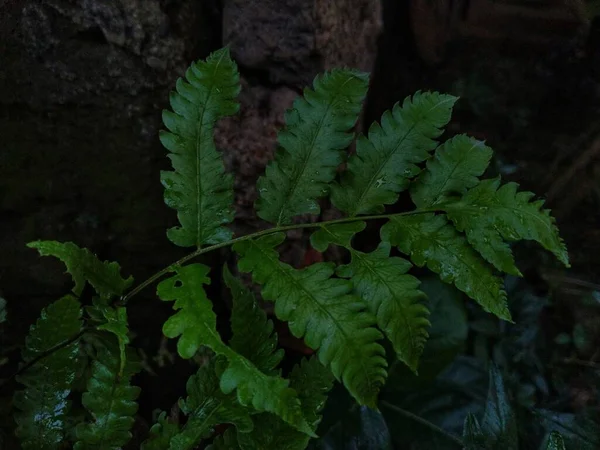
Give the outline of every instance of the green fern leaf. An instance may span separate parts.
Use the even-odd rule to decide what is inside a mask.
[[[479,183],[478,177],[484,173],[494,152],[482,142],[464,135],[458,135],[447,141],[437,149],[433,157],[427,161],[427,169],[422,172],[411,187],[411,196],[413,201],[418,208],[425,208],[443,202],[451,195],[462,196],[466,191]]]
[[[517,192],[518,187],[517,183],[508,183],[500,186],[500,178],[482,180],[478,185],[469,190],[459,201],[442,206],[459,231],[464,231],[469,242],[488,261],[500,270],[516,275],[520,274],[515,265],[511,250],[503,239],[514,241],[524,239],[537,241],[546,249],[550,251],[564,264],[569,267],[568,255],[565,244],[560,237],[554,220],[549,211],[542,209],[544,200],[530,201],[535,194],[528,192]]]
[[[321,420],[321,411],[325,404],[327,392],[332,388],[333,378],[330,371],[319,362],[317,358],[313,357],[309,359],[303,359],[300,364],[295,366],[290,375],[291,386],[298,391],[302,404],[303,413],[311,427],[316,430]],[[242,450],[254,450],[259,448],[263,450],[303,450],[308,446],[309,436],[299,432],[288,425],[272,414],[259,414],[255,420],[257,425],[250,433],[238,433],[238,440]]]
[[[112,340],[102,339],[96,344],[97,354],[92,366],[91,376],[87,384],[87,390],[82,397],[82,404],[91,415],[94,421],[80,424],[76,427],[77,441],[74,450],[118,450],[128,442],[132,436],[130,430],[134,422],[134,416],[138,408],[136,401],[141,389],[130,385],[130,379],[137,370],[137,365],[127,360],[121,376],[119,372],[121,365],[120,352],[117,345],[113,344]]]
[[[233,429],[227,429],[224,434],[216,437],[211,445],[208,446],[206,450],[237,450],[240,448],[237,441],[236,435]]]
[[[167,417],[166,412],[163,411],[159,416],[157,422],[150,429],[150,437],[142,443],[141,450],[163,450],[168,449],[172,438],[179,433],[179,424],[172,421]]]
[[[386,224],[381,229],[382,240],[398,247],[401,252],[411,256],[412,261],[419,267],[427,266],[431,270],[439,275],[444,282],[452,283],[460,290],[479,303],[486,310],[505,320],[511,320],[502,280],[493,274],[490,266],[475,252],[462,235],[458,234],[454,228],[448,223],[444,216],[429,214],[419,214],[407,216],[395,216]]]
[[[188,395],[186,400],[180,402],[181,409],[188,417],[187,422],[179,433],[171,438],[170,443],[169,450],[187,450],[194,449],[204,439],[210,437],[216,425],[226,423],[234,424],[242,432],[251,432],[253,424],[249,414],[249,410],[237,401],[235,395],[224,394],[219,387],[219,380],[215,372],[215,366],[214,361],[200,368],[197,373],[189,378],[186,386]]]
[[[315,78],[312,89],[305,89],[304,96],[296,99],[293,108],[286,113],[286,128],[279,132],[278,141],[281,147],[274,160],[267,166],[265,175],[258,180],[259,199],[256,204],[258,216],[267,221],[278,225],[289,224],[294,216],[306,213],[318,214],[320,209],[316,199],[327,194],[329,184],[335,176],[337,167],[343,162],[343,150],[351,143],[353,136],[349,131],[355,124],[368,86],[368,75],[351,70],[336,69]]]
[[[429,319],[429,312],[423,301],[426,297],[424,293],[418,290],[419,280],[405,273],[413,266],[407,261],[398,257],[390,257],[390,243],[382,242],[376,250],[370,253],[364,253],[351,248],[351,239],[354,234],[363,230],[366,225],[363,221],[344,224],[323,226],[311,236],[311,243],[316,250],[324,252],[331,243],[342,246],[351,252],[351,263],[337,268],[337,275],[350,279],[356,292],[367,304],[370,312],[377,317],[377,324],[392,343],[399,359],[405,363],[415,372],[428,337]]]
[[[234,250],[241,256],[239,267],[242,272],[252,272],[254,281],[264,285],[262,292],[264,298],[275,302],[275,312],[278,318],[288,322],[293,335],[304,340],[310,348],[317,350],[320,361],[330,367],[336,378],[342,381],[349,391],[360,403],[375,407],[377,394],[386,377],[386,364],[383,347],[377,342],[382,336],[374,326],[375,318],[365,310],[366,306],[360,298],[351,294],[352,284],[345,280],[331,278],[334,264],[319,263],[302,270],[297,270],[279,261],[279,255],[275,248],[286,238],[282,232],[257,239],[239,242],[234,245]]]
[[[158,296],[164,301],[175,300],[174,309],[180,310],[163,325],[163,333],[170,338],[181,336],[178,342],[178,352],[184,358],[191,358],[202,344],[209,347],[217,354],[226,357],[228,365],[221,378],[221,389],[227,394],[236,389],[239,402],[245,406],[251,405],[259,411],[272,412],[303,432],[312,433],[302,415],[296,392],[288,386],[288,381],[278,377],[265,375],[248,360],[223,343],[216,329],[216,316],[203,288],[210,280],[207,276],[210,269],[203,264],[193,264],[183,267],[174,267],[176,275],[161,282],[158,286]]]
[[[96,327],[99,330],[107,331],[115,335],[118,341],[120,362],[119,367],[119,375],[121,376],[125,368],[126,360],[126,348],[129,343],[128,330],[129,332],[127,317],[126,308],[122,307],[113,308],[101,303],[101,301],[95,300],[95,307],[100,315],[101,314],[103,318],[103,322]]]
[[[70,273],[75,284],[73,291],[75,295],[80,296],[83,290],[86,281],[88,281],[99,295],[103,297],[118,296],[122,295],[127,288],[133,283],[133,277],[123,279],[120,274],[120,268],[119,264],[115,262],[101,261],[92,253],[87,249],[83,249],[71,242],[61,243],[54,241],[36,241],[27,244],[28,247],[37,249],[42,256],[53,256],[59,259],[66,265],[68,273]]]
[[[555,431],[553,431],[550,435],[548,442],[547,449],[545,450],[566,450],[565,444],[563,439],[560,433]]]
[[[67,414],[70,407],[68,399],[78,366],[77,359],[79,351],[78,343],[75,341],[47,355],[17,377],[17,381],[25,386],[25,390],[17,391],[14,396],[14,404],[19,411],[14,414],[17,425],[16,433],[24,449],[47,450],[59,448],[65,437]],[[35,325],[31,326],[22,354],[25,362],[33,360],[58,345],[73,339],[79,334],[82,325],[80,304],[75,297],[68,295],[46,307]]]
[[[357,141],[356,154],[349,159],[347,171],[343,174],[341,182],[332,186],[332,202],[337,208],[351,216],[370,213],[381,213],[384,209],[384,205],[394,204],[398,198],[398,193],[406,189],[410,178],[418,174],[419,170],[416,164],[424,161],[437,144],[433,139],[442,133],[441,129],[450,119],[452,108],[457,98],[450,95],[429,92],[423,93],[418,92],[411,98],[407,96],[401,108],[398,103],[381,117],[381,125],[375,122],[369,129],[368,138],[361,136]]]
[[[218,119],[237,113],[239,106],[235,99],[240,92],[239,77],[236,64],[231,60],[228,49],[224,48],[211,54],[206,60],[193,63],[186,73],[186,81],[178,79],[175,92],[170,93],[170,101],[173,111],[163,111],[163,122],[170,132],[161,131],[160,138],[163,145],[168,151],[174,171],[161,171],[161,181],[165,188],[165,203],[170,207],[176,209],[181,226],[168,229],[167,236],[176,245],[186,247],[220,243],[230,239],[232,232],[222,225],[232,222],[233,177],[225,172],[224,164],[213,140],[213,129]]]
[[[273,332],[274,326],[271,320],[267,320],[266,314],[261,308],[250,291],[236,278],[232,275],[228,268],[224,265],[223,276],[225,283],[233,294],[233,307],[231,317],[232,337],[229,344],[233,349],[253,363],[259,370],[268,375],[274,375],[279,372],[275,369],[283,359],[284,353],[282,349],[277,350],[277,334]]]

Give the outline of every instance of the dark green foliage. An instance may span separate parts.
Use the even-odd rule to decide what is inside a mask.
[[[77,369],[78,342],[73,342],[44,357],[28,371],[17,377],[17,381],[25,386],[24,390],[15,393],[14,404],[20,410],[14,415],[18,426],[16,431],[24,449],[57,449],[64,439],[70,403],[68,399]],[[68,295],[45,308],[36,324],[31,327],[22,354],[24,362],[29,362],[43,355],[55,346],[69,341],[78,336],[82,326],[80,305],[75,297]]]
[[[86,281],[91,284],[100,297],[120,296],[133,282],[133,277],[123,279],[120,273],[120,266],[115,262],[102,262],[92,253],[87,249],[83,249],[70,242],[62,243],[51,241],[36,241],[28,244],[28,247],[37,249],[42,256],[54,256],[62,261],[71,275],[75,284],[72,292],[77,296],[81,295]]]
[[[345,247],[351,254],[351,264],[337,267],[336,273],[341,277],[350,279],[356,292],[366,303],[369,311],[376,316],[378,326],[392,343],[399,359],[416,372],[419,359],[428,337],[429,319],[429,311],[423,303],[425,296],[418,288],[420,283],[418,279],[405,273],[413,266],[407,261],[398,257],[390,257],[390,244],[383,241],[377,249],[370,253],[363,253],[352,248],[350,243],[353,236],[364,229],[365,222],[357,222],[323,227],[311,236],[311,243],[318,251],[325,251],[330,243]]]
[[[102,450],[117,450],[126,444],[131,438],[131,430],[138,407],[136,402],[140,389],[130,384],[131,377],[137,370],[136,364],[126,360],[122,370],[122,361],[119,346],[115,344],[113,339],[105,337],[95,343],[97,353],[92,366],[91,375],[87,384],[87,390],[82,397],[82,403],[89,413],[92,421],[79,424],[76,429],[77,441],[74,446],[75,450],[93,449]]]
[[[234,250],[241,255],[239,266],[241,271],[252,272],[254,281],[264,285],[262,292],[264,298],[275,302],[275,314],[282,320],[288,321],[292,333],[297,337],[303,337],[308,346],[318,351],[320,362],[330,367],[337,379],[342,381],[355,398],[361,403],[374,406],[377,393],[386,376],[384,350],[377,342],[382,336],[375,326],[375,317],[366,310],[366,304],[358,297],[351,294],[352,286],[350,282],[332,277],[335,265],[327,263],[314,264],[303,270],[297,270],[279,260],[279,255],[274,248],[286,238],[281,232],[263,238],[241,242],[234,245]]]
[[[231,238],[231,232],[222,226],[232,221],[233,177],[224,172],[224,165],[214,143],[213,128],[218,119],[236,113],[239,107],[236,98],[240,90],[237,66],[230,58],[228,49],[222,49],[212,54],[207,60],[193,63],[186,72],[186,81],[178,79],[176,91],[171,93],[170,101],[173,111],[163,111],[163,122],[170,132],[163,131],[160,135],[161,142],[170,152],[169,156],[174,170],[161,172],[161,181],[165,188],[165,204],[177,210],[181,226],[172,228],[168,232],[169,239],[178,246],[187,247],[222,242]]]
[[[387,111],[381,118],[381,125],[374,123],[369,130],[368,138],[361,136],[357,141],[356,154],[351,157],[348,163],[348,169],[344,174],[339,184],[334,184],[332,191],[332,202],[337,208],[351,216],[359,214],[382,213],[385,205],[394,204],[398,198],[398,193],[406,189],[411,178],[420,173],[417,164],[427,159],[430,151],[436,147],[436,143],[433,139],[439,136],[442,132],[441,128],[448,123],[456,97],[435,93],[417,93],[411,98],[407,98],[402,105],[396,104],[391,112]]]
[[[502,284],[502,280],[493,273],[488,265],[468,243],[466,239],[451,226],[443,216],[428,214],[393,217],[381,230],[382,240],[392,244],[405,254],[410,255],[414,263],[420,267],[425,267],[438,274],[443,281],[454,284],[459,289],[475,300],[487,311],[507,320],[511,318]]]
[[[568,255],[551,216],[529,192],[518,192],[516,183],[501,185],[500,179],[480,180],[492,156],[489,146],[461,134],[437,146],[457,98],[446,94],[419,92],[387,112],[357,142],[356,151],[341,172],[367,90],[368,75],[349,69],[335,69],[318,77],[286,114],[286,126],[278,135],[279,148],[257,185],[256,215],[275,226],[236,239],[227,225],[233,221],[233,176],[227,172],[213,135],[218,120],[238,112],[239,74],[227,48],[191,65],[170,96],[171,111],[164,111],[161,136],[174,170],[160,173],[167,205],[176,210],[180,225],[167,231],[168,238],[179,247],[194,247],[193,252],[128,292],[133,280],[121,277],[119,264],[100,261],[94,254],[71,243],[39,241],[28,245],[63,261],[74,282],[73,293],[46,308],[28,336],[22,356],[26,364],[17,379],[25,388],[14,396],[16,433],[27,449],[119,449],[130,444],[140,390],[130,383],[139,366],[131,342],[126,301],[162,276],[168,276],[157,285],[157,296],[175,310],[161,328],[167,338],[177,338],[178,355],[201,366],[187,381],[187,397],[178,402],[184,419],[162,413],[141,448],[179,450],[201,448],[255,450],[304,450],[322,429],[323,438],[313,442],[316,449],[392,448],[392,441],[413,446],[415,433],[429,432],[420,449],[464,446],[467,450],[518,449],[516,421],[500,372],[492,368],[485,412],[462,394],[480,382],[481,374],[456,362],[444,370],[466,343],[468,324],[462,292],[498,318],[512,321],[501,272],[520,276],[509,244],[521,240],[535,240],[568,267]],[[290,370],[271,321],[251,291],[225,267],[222,277],[232,296],[231,337],[228,343],[205,287],[211,283],[209,265],[187,262],[195,256],[231,246],[238,256],[237,267],[260,285],[263,299],[274,303],[274,314],[317,355],[299,362]],[[320,262],[301,269],[281,261],[277,247],[286,240],[286,231],[312,228],[311,244],[320,253],[335,245],[350,254],[348,263]],[[374,219],[385,220],[377,247],[369,252],[360,251],[352,240]],[[342,217],[326,222],[295,223],[299,215],[320,213],[319,199],[328,197]],[[399,213],[383,214],[408,187],[416,209]],[[577,431],[580,423],[560,428],[567,446],[582,434],[594,449],[597,435]],[[84,411],[68,416],[74,382],[86,389],[80,398]],[[348,407],[340,417],[321,422],[322,410],[331,411],[337,402]],[[549,450],[564,448],[561,437],[545,426]],[[414,265],[438,274],[442,282],[416,278]],[[340,383],[332,399],[326,402],[335,379]],[[80,301],[85,305],[85,327],[82,332]],[[96,295],[83,295],[86,282]],[[83,348],[91,358],[78,359]],[[0,303],[0,322],[4,319],[4,305]]]
[[[368,75],[351,70],[335,70],[315,78],[313,89],[304,89],[304,97],[299,97],[294,103],[293,108],[286,113],[286,127],[278,134],[278,141],[281,147],[274,161],[267,166],[264,176],[260,178],[257,185],[259,198],[256,204],[257,214],[261,218],[278,226],[291,223],[291,219],[300,214],[319,214],[320,208],[315,199],[327,195],[329,185],[334,179],[337,167],[345,160],[344,149],[351,143],[353,136],[349,131],[356,123],[368,85]]]

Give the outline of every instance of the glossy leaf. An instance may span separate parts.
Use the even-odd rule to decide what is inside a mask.
[[[429,311],[423,303],[425,296],[418,288],[420,284],[419,280],[405,273],[413,266],[407,261],[398,257],[390,257],[390,243],[381,243],[377,249],[370,253],[364,253],[353,249],[350,243],[352,236],[364,228],[364,222],[358,222],[322,227],[310,237],[313,245],[318,251],[325,251],[329,244],[341,245],[351,252],[351,263],[337,268],[337,274],[351,281],[355,291],[366,303],[370,312],[376,316],[378,326],[392,343],[399,359],[406,363],[413,371],[417,371],[418,362],[428,337],[429,319]]]
[[[312,429],[316,430],[321,420],[320,413],[324,406],[327,392],[331,389],[333,381],[330,371],[321,364],[316,357],[305,359],[299,364],[295,366],[290,375],[290,385],[298,392],[302,405],[302,411]],[[238,440],[242,450],[252,450],[260,448],[262,450],[304,450],[309,442],[309,436],[299,432],[272,414],[261,414],[255,417],[256,427],[249,433],[238,433]]]
[[[338,167],[345,158],[343,150],[351,143],[353,136],[349,131],[355,126],[368,85],[368,75],[349,69],[335,69],[315,78],[312,89],[304,89],[304,96],[296,99],[292,109],[286,113],[286,127],[278,133],[279,149],[274,160],[267,166],[265,174],[258,181],[259,198],[256,204],[258,217],[281,226],[290,223],[295,216],[302,214],[318,214],[320,210],[317,199],[327,194],[329,184],[334,178]]]
[[[259,305],[251,292],[236,278],[232,275],[228,268],[224,265],[223,276],[225,283],[231,291],[233,298],[233,307],[231,317],[232,337],[229,343],[230,347],[246,358],[265,374],[274,375],[278,373],[276,368],[282,360],[284,355],[283,349],[277,349],[277,335],[274,331],[273,321],[267,319],[266,315]]]
[[[101,324],[97,326],[97,329],[107,331],[115,335],[117,339],[119,347],[119,357],[120,361],[119,368],[119,375],[122,375],[125,368],[126,360],[126,348],[129,343],[127,313],[126,308],[122,307],[113,308],[105,305],[98,305],[97,306],[105,321]]]
[[[331,369],[334,374],[360,403],[374,406],[377,394],[386,377],[384,349],[377,341],[381,338],[380,332],[374,327],[375,317],[366,310],[366,304],[358,297],[351,294],[352,286],[349,281],[333,278],[334,264],[318,263],[301,270],[297,270],[279,260],[279,254],[275,249],[284,239],[283,233],[277,233],[257,239],[243,241],[234,245],[234,250],[241,256],[239,267],[242,272],[252,272],[254,281],[263,285],[262,294],[265,299],[275,302],[275,313],[279,319],[287,321],[293,335],[304,340],[309,347],[316,350],[320,361]]]
[[[67,416],[70,406],[69,397],[78,366],[77,360],[79,351],[77,340],[45,356],[16,378],[26,389],[15,392],[13,402],[18,411],[14,414],[17,425],[16,434],[21,442],[23,449],[42,450],[58,449],[65,439]],[[82,327],[80,304],[75,297],[68,295],[44,308],[35,325],[31,326],[22,355],[26,363],[43,355],[51,349],[77,337]]]
[[[216,316],[203,288],[210,280],[207,276],[210,269],[203,264],[191,264],[186,266],[173,268],[175,275],[159,283],[157,290],[158,296],[164,301],[175,301],[173,308],[179,311],[167,320],[163,327],[163,333],[171,339],[180,336],[177,347],[179,354],[184,358],[191,358],[202,345],[209,347],[217,354],[225,357],[229,364],[221,376],[220,385],[223,392],[230,393],[237,389],[237,398],[242,405],[251,406],[259,411],[272,412],[301,431],[309,434],[313,434],[301,413],[300,404],[295,391],[288,386],[289,382],[277,376],[269,376],[263,373],[247,359],[224,344],[216,328]]]
[[[411,188],[411,196],[413,201],[418,208],[425,208],[437,204],[442,203],[450,197],[454,195],[462,196],[466,191],[479,183],[478,177],[484,173],[492,156],[492,150],[483,143],[465,135],[458,135],[447,141],[436,150],[434,156],[427,161],[427,168],[419,176]]]
[[[166,149],[174,171],[161,171],[161,181],[165,189],[165,203],[176,211],[181,226],[168,229],[167,236],[174,244],[184,247],[200,247],[205,244],[215,244],[228,240],[233,233],[224,226],[233,220],[233,177],[225,171],[221,155],[216,149],[213,136],[214,126],[219,119],[236,113],[239,108],[236,98],[240,91],[239,76],[236,65],[231,59],[227,47],[212,53],[206,60],[193,63],[185,73],[186,80],[178,79],[175,92],[170,93],[171,111],[163,110],[163,121],[169,132],[162,131],[159,138]]]
[[[61,260],[66,266],[67,270],[71,275],[75,284],[73,291],[75,295],[80,296],[83,290],[86,281],[90,283],[98,294],[103,297],[118,296],[122,295],[127,288],[134,282],[132,277],[125,279],[120,275],[120,268],[119,264],[115,262],[101,261],[92,253],[88,249],[83,249],[71,242],[61,243],[54,241],[36,241],[27,244],[28,247],[37,249],[42,256],[53,256]]]
[[[247,433],[252,430],[253,426],[248,409],[240,404],[234,394],[224,394],[219,387],[219,379],[215,372],[215,366],[212,362],[198,369],[196,374],[189,378],[186,386],[188,395],[185,401],[180,402],[181,409],[189,417],[180,432],[171,437],[169,447],[163,447],[172,450],[190,450],[196,448],[202,440],[210,437],[216,425],[227,423],[233,424],[242,432]]]
[[[554,220],[549,211],[542,209],[543,200],[530,202],[534,194],[530,192],[517,192],[518,184],[510,183],[500,186],[500,179],[496,178],[483,181],[471,189],[458,201],[442,206],[459,231],[464,231],[470,244],[488,261],[500,270],[515,275],[520,275],[509,247],[504,241],[515,241],[524,239],[536,241],[552,253],[569,268],[568,256],[565,244],[560,237]]]
[[[349,158],[347,171],[343,174],[341,182],[332,186],[332,202],[337,208],[351,216],[363,214],[384,212],[384,205],[394,204],[398,199],[398,193],[406,189],[409,183],[409,179],[420,172],[416,164],[425,160],[436,146],[435,138],[442,134],[442,127],[448,123],[456,97],[435,92],[418,92],[412,97],[407,97],[401,107],[397,102],[391,111],[386,111],[381,118],[381,125],[375,122],[369,129],[368,137],[360,136],[357,141],[356,154]]]
[[[123,371],[120,375],[121,363],[120,352],[118,346],[108,339],[103,339],[101,344],[97,346],[97,354],[92,366],[91,375],[87,384],[87,390],[82,397],[82,403],[91,416],[91,421],[77,425],[76,430],[77,441],[74,446],[74,450],[117,450],[124,446],[132,437],[131,429],[134,422],[134,416],[138,409],[137,398],[140,392],[140,388],[130,384],[130,379],[137,370],[137,365],[127,360]]]
[[[419,267],[426,267],[438,274],[445,283],[452,283],[460,290],[480,304],[486,310],[505,320],[511,320],[502,280],[493,274],[492,269],[471,247],[463,236],[457,233],[444,217],[431,214],[417,214],[406,216],[398,215],[391,218],[389,222],[381,228],[382,239],[398,247],[401,252],[411,256],[412,261]]]

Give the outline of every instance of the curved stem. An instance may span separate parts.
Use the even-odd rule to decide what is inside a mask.
[[[199,249],[191,253],[151,276],[133,289],[119,300],[118,304],[123,305],[129,300],[145,288],[153,283],[171,271],[173,266],[179,266],[200,255],[247,240],[252,239],[279,232],[283,232],[297,229],[314,228],[337,224],[368,220],[387,219],[397,216],[403,216],[437,212],[437,209],[421,209],[402,213],[358,216],[332,220],[323,222],[296,224],[274,227],[235,238],[228,241]]]
[[[457,446],[464,447],[464,444],[462,440],[456,436],[444,430],[438,426],[415,414],[411,412],[391,404],[385,401],[380,401],[379,404],[397,413],[426,427],[432,431],[444,437],[448,440],[456,444]]]

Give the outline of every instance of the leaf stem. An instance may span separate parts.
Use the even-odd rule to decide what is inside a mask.
[[[180,266],[192,259],[209,252],[232,245],[236,243],[252,239],[279,232],[283,232],[297,229],[316,228],[332,225],[367,220],[388,219],[398,216],[403,216],[437,212],[439,209],[420,209],[401,213],[358,216],[344,218],[321,222],[295,224],[283,226],[278,226],[245,235],[217,244],[199,249],[187,255],[156,273],[151,276],[122,297],[117,303],[121,306],[144,289],[171,271],[173,266]]]
[[[23,365],[17,370],[8,378],[4,380],[0,385],[0,392],[11,381],[19,375],[24,372],[44,358],[57,351],[73,343],[83,336],[86,332],[90,331],[90,328],[82,328],[79,333],[68,339],[55,345],[49,349],[46,350],[30,360]]]
[[[447,440],[451,441],[457,445],[457,446],[464,447],[464,444],[462,440],[456,436],[446,431],[438,426],[419,416],[411,412],[396,406],[385,401],[380,401],[379,404],[399,414],[424,426],[428,428],[441,436],[444,436]]]

